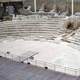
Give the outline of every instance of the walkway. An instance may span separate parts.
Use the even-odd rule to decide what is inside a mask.
[[[78,77],[76,77],[64,74],[61,73],[48,70],[46,70],[42,68],[30,65],[29,65],[22,63],[15,62],[8,59],[2,58],[0,58],[0,80],[80,80],[80,78]]]

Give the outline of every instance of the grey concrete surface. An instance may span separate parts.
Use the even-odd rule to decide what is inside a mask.
[[[5,58],[2,58],[1,56],[0,61],[0,80],[80,80],[80,77],[77,77],[69,75],[64,74],[57,72],[52,71],[50,70],[46,70],[42,68],[30,65],[22,63],[15,62]]]

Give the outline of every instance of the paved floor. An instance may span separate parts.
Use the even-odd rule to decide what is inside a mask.
[[[57,72],[52,71],[43,69],[43,68],[38,67],[26,64],[15,62],[5,58],[0,58],[0,80],[80,80],[80,77],[77,77],[64,74]]]

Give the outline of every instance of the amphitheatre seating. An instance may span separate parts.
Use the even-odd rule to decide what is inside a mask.
[[[73,42],[71,43],[79,44],[80,46],[80,27],[75,33],[75,34],[69,37],[72,37],[67,39],[67,40]]]
[[[73,48],[80,50],[80,28],[77,30],[76,30],[74,35],[70,36],[67,38],[65,39],[68,41],[70,41],[69,47],[70,46]]]
[[[0,38],[8,36],[18,36],[22,37],[27,36],[43,36],[47,38],[48,38],[60,35],[64,33],[65,31],[65,29],[63,25],[65,20],[63,17],[58,17],[50,18],[44,19],[46,18],[38,18],[40,19],[36,18],[36,20],[33,15],[32,17],[27,19],[26,17],[26,20],[18,20],[8,21],[0,22]]]

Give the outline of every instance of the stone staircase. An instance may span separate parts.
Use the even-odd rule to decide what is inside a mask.
[[[75,35],[72,35],[68,38],[66,39],[69,41],[76,44],[80,45],[80,28],[78,29],[73,33]]]
[[[65,18],[57,17],[53,18],[45,19],[34,19],[30,20],[32,19],[20,20],[8,21],[0,22],[0,38],[2,38],[8,36],[17,36],[24,37],[27,36],[25,37],[30,36],[35,36],[39,37],[40,36],[44,36],[46,38],[55,37],[60,35],[64,33],[65,31],[65,29],[63,25],[65,20]]]
[[[80,51],[80,28],[76,30],[71,33],[71,36],[70,34],[66,37],[68,38],[63,38],[70,43],[69,46]]]

